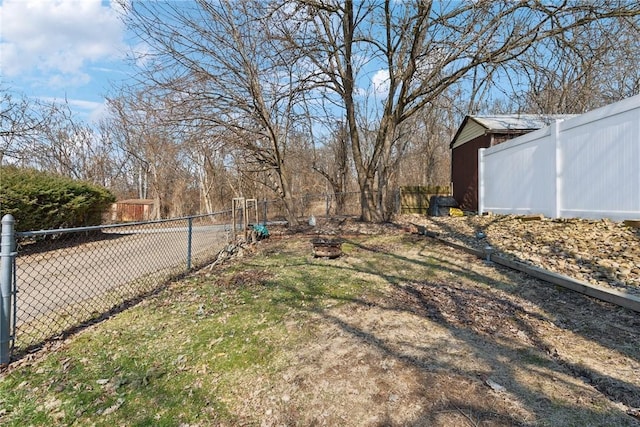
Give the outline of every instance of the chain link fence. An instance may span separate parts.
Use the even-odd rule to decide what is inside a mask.
[[[212,262],[229,241],[243,237],[239,230],[247,231],[252,224],[284,221],[286,216],[282,202],[239,198],[242,204],[228,211],[205,215],[154,221],[124,223],[82,228],[17,232],[7,229],[3,217],[0,284],[2,299],[0,315],[0,364],[8,363],[10,355],[26,352],[49,340],[60,336],[158,290],[162,285],[192,269],[204,266]],[[359,193],[341,193],[337,194],[309,194],[295,198],[297,214],[302,218],[317,217],[333,217],[359,214]]]
[[[15,233],[14,271],[11,280],[15,285],[10,320],[14,351],[22,352],[97,318],[112,310],[157,290],[159,286],[191,269],[210,263],[229,240],[231,232],[230,211],[215,214],[175,219],[71,229],[24,232]]]

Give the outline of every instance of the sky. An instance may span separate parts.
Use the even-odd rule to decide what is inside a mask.
[[[0,89],[8,90],[14,94],[47,101],[68,102],[78,118],[87,122],[96,122],[106,114],[105,96],[113,94],[116,86],[130,78],[135,72],[129,59],[134,50],[146,50],[139,45],[135,45],[120,17],[120,9],[115,0],[0,0]],[[388,88],[388,73],[384,68],[370,71],[368,82],[359,89],[362,94],[369,92],[376,96],[385,94]]]
[[[130,77],[135,71],[129,60],[132,50],[141,49],[140,45],[133,46],[120,17],[120,9],[114,0],[0,0],[0,88],[16,94],[48,101],[68,102],[77,117],[88,122],[96,122],[106,114],[105,96],[114,92],[114,86]],[[369,89],[376,93],[384,93],[388,86],[388,73],[383,70],[373,74]]]
[[[118,5],[108,0],[0,0],[0,87],[13,93],[49,101],[56,100],[62,102],[66,99],[72,109],[79,118],[86,121],[95,121],[105,115],[105,96],[113,92],[113,86],[131,77],[133,68],[127,58],[132,49],[127,40],[126,27],[119,18]]]

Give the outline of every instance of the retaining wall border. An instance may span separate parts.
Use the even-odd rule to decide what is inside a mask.
[[[479,250],[441,238],[438,234],[425,230],[423,226],[418,226],[419,233],[446,245],[463,251],[492,262],[524,273],[547,282],[560,286],[600,300],[615,304],[622,307],[638,312],[640,312],[640,297],[626,292],[607,288],[574,279],[570,277],[553,272],[537,267],[509,259],[495,252],[494,248],[488,247],[484,250]]]

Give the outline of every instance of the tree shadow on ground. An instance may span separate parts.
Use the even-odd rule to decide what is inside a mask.
[[[294,286],[288,287],[292,297],[280,301],[318,314],[354,339],[384,355],[426,373],[441,373],[461,376],[483,388],[489,379],[504,385],[508,393],[520,401],[540,420],[545,420],[550,412],[567,415],[549,423],[574,423],[581,424],[581,420],[602,420],[603,424],[638,425],[637,420],[623,413],[607,414],[579,405],[556,400],[546,395],[543,390],[535,389],[521,379],[522,372],[532,376],[554,376],[546,379],[570,387],[582,387],[587,391],[595,388],[609,401],[633,408],[640,406],[640,386],[602,373],[589,367],[563,358],[539,330],[547,322],[562,331],[583,322],[582,330],[570,330],[588,340],[619,352],[636,361],[640,360],[636,346],[626,341],[627,336],[603,338],[595,326],[599,321],[597,313],[613,312],[614,321],[625,322],[632,317],[628,311],[594,301],[586,297],[561,290],[528,278],[526,292],[514,284],[523,280],[523,276],[496,266],[484,266],[499,269],[503,280],[494,280],[473,268],[481,262],[469,256],[466,266],[451,263],[451,259],[430,255],[423,250],[424,260],[415,260],[387,251],[383,247],[369,246],[354,240],[348,240],[355,248],[416,265],[427,273],[435,270],[449,276],[450,280],[437,279],[411,280],[400,274],[386,271],[383,258],[374,264],[335,264],[331,268],[351,270],[355,273],[373,275],[381,278],[392,287],[392,293],[379,300],[345,298],[346,302],[368,309],[376,309],[392,313],[408,313],[446,328],[454,339],[465,344],[482,365],[492,367],[488,373],[467,370],[438,355],[441,349],[416,343],[397,345],[356,323],[314,304],[314,300]],[[492,406],[481,406],[452,398],[433,405],[406,425],[433,425],[443,413],[450,411],[461,417],[463,425],[530,425],[528,420]],[[395,425],[390,418],[379,422],[379,426]],[[314,294],[322,293],[322,289],[313,289]],[[477,282],[480,286],[470,286],[468,282]],[[486,394],[493,392],[486,386]],[[306,281],[301,277],[302,288]]]
[[[587,255],[580,253],[577,249],[573,249],[560,239],[549,237],[551,233],[543,235],[536,235],[530,231],[525,231],[520,237],[524,243],[535,244],[548,248],[549,255],[559,254],[568,259],[576,266],[574,276],[579,280],[586,280],[580,276],[587,275],[589,282],[605,282],[617,289],[625,289],[624,279],[618,276],[616,268],[610,263],[602,262],[599,258],[605,258],[611,248],[611,242],[601,240],[596,246],[595,252]],[[497,216],[485,224],[475,223],[473,236],[468,236],[467,242],[461,243],[474,245],[474,249],[483,250],[484,247],[489,246],[495,249],[499,247],[499,243],[492,236],[490,231],[491,225],[512,222],[514,217],[502,216]],[[460,233],[452,227],[447,221],[442,221],[430,216],[431,221],[435,222],[439,228],[446,231],[443,235],[455,236]],[[551,221],[550,226],[559,231],[576,225],[571,220],[563,219],[559,219]],[[530,260],[517,258],[512,254],[502,254],[521,263],[541,267]],[[638,240],[634,244],[640,244],[640,228],[629,228],[632,239]],[[441,237],[431,233],[431,237]],[[545,254],[532,254],[541,257]],[[633,245],[634,241],[628,244]]]
[[[425,260],[416,260],[392,253],[385,254],[394,259],[431,269],[437,263],[437,269],[473,281],[479,281],[518,297],[523,298],[535,304],[551,315],[548,320],[560,328],[571,330],[612,349],[622,352],[640,362],[640,354],[637,350],[640,346],[640,337],[636,332],[640,326],[640,316],[631,310],[587,296],[571,290],[533,278],[525,274],[496,264],[483,262],[472,255],[464,254],[460,251],[433,240],[416,238],[412,236],[407,238],[408,243],[422,245],[421,254]],[[479,263],[490,267],[501,274],[506,281],[493,280],[478,272],[478,268],[473,267]],[[401,283],[405,278],[390,276],[386,278],[392,283]],[[620,346],[620,341],[612,339],[622,336],[627,344],[635,343],[636,345]],[[463,261],[459,261],[455,258],[447,255],[453,251],[461,255]],[[364,250],[375,252],[380,249],[357,244]],[[616,331],[616,336],[609,333],[612,328]],[[434,253],[433,248],[443,249]],[[515,287],[512,283],[519,283]]]

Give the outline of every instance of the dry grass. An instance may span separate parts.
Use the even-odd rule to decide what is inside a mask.
[[[261,379],[269,385],[258,392],[243,389],[237,404],[246,418],[259,413],[264,425],[335,425],[637,425],[637,420],[624,413],[638,403],[640,377],[632,369],[639,364],[638,339],[623,331],[607,327],[607,340],[602,340],[602,322],[624,323],[633,321],[633,313],[595,302],[511,272],[486,265],[472,257],[438,246],[430,246],[425,240],[396,238],[387,242],[371,239],[354,245],[343,262],[359,277],[382,280],[384,284],[380,294],[352,301],[346,305],[313,312],[312,331],[312,340],[289,352],[287,362],[278,380]],[[570,326],[582,324],[580,332]]]
[[[638,315],[485,263],[473,257],[396,229],[385,229],[381,234],[346,238],[343,257],[333,260],[312,258],[309,236],[282,236],[257,246],[256,253],[216,270],[203,270],[134,308],[67,340],[55,350],[15,365],[0,378],[0,422],[7,425],[305,425],[385,426],[640,425],[637,418],[627,413],[640,405],[640,338],[634,331]]]

